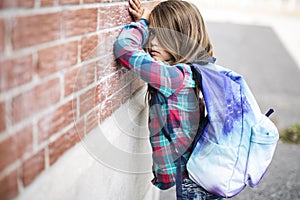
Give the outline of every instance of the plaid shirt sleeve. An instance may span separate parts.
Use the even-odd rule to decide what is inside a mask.
[[[122,30],[114,45],[114,53],[121,65],[131,70],[136,74],[143,80],[148,83],[154,88],[160,91],[167,97],[174,93],[175,91],[183,85],[184,77],[182,67],[183,69],[183,65],[171,66],[159,61],[155,61],[150,55],[144,51],[142,47],[146,42],[148,38],[148,21],[142,19],[137,22],[126,25]]]

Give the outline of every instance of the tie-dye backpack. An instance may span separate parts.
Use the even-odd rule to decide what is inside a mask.
[[[279,137],[278,131],[276,127],[268,117],[272,112],[269,111],[266,115],[262,114],[260,109],[255,99],[242,76],[230,70],[217,65],[213,61],[200,64],[194,63],[191,66],[192,70],[198,81],[203,80],[198,84],[201,89],[205,103],[207,114],[204,125],[200,126],[196,137],[193,144],[194,148],[190,157],[187,163],[187,168],[190,178],[196,183],[208,191],[217,195],[225,197],[231,197],[236,195],[244,189],[248,185],[252,187],[257,185],[264,175],[272,159]]]

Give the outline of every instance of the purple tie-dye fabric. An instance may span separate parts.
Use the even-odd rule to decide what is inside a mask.
[[[262,114],[258,105],[255,99],[242,76],[230,70],[214,64],[210,63],[204,66],[196,65],[196,68],[201,71],[202,79],[203,94],[208,115],[209,122],[205,128],[203,134],[192,153],[187,165],[190,178],[208,191],[224,197],[231,197],[236,195],[247,185],[254,186],[258,184],[266,171],[272,159],[279,136],[278,131],[274,124],[266,116]]]

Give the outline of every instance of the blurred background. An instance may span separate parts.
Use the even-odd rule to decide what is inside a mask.
[[[215,50],[214,52],[217,59],[217,64],[230,68],[242,74],[246,79],[261,107],[262,111],[266,111],[269,107],[273,107],[276,111],[272,117],[279,129],[283,129],[287,126],[300,122],[300,52],[300,1],[296,0],[275,0],[261,1],[257,0],[251,1],[244,0],[240,1],[234,0],[224,2],[215,0],[213,1],[192,1],[199,6],[203,16],[207,23],[207,27]]]

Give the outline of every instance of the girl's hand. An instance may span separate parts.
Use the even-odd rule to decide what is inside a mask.
[[[138,21],[139,19],[147,17],[146,19],[148,20],[148,17],[146,16],[144,16],[145,10],[142,5],[140,1],[141,0],[129,0],[129,11],[132,16],[134,21]]]

